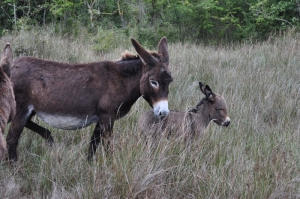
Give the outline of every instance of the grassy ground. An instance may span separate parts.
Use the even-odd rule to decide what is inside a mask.
[[[291,33],[279,38],[274,38],[264,43],[235,45],[223,47],[214,47],[196,46],[192,44],[169,44],[170,68],[175,81],[170,84],[169,105],[171,109],[186,110],[196,105],[203,96],[198,89],[198,80],[207,83],[215,93],[222,94],[227,100],[231,125],[226,129],[212,123],[202,139],[194,142],[190,148],[185,148],[181,140],[161,140],[155,149],[147,146],[137,129],[137,117],[150,108],[143,99],[139,99],[127,116],[115,123],[114,132],[114,156],[108,160],[100,147],[92,164],[85,161],[90,138],[94,125],[77,131],[65,131],[49,127],[55,140],[55,145],[51,148],[36,134],[28,130],[24,130],[18,146],[19,160],[14,168],[6,162],[0,163],[0,198],[169,198],[300,198],[300,111],[299,107],[300,97],[300,35]],[[94,53],[94,42],[82,36],[75,40],[55,36],[50,30],[44,31],[24,31],[18,34],[0,38],[0,43],[4,48],[4,41],[10,41],[16,56],[31,55],[53,60],[69,62],[89,62],[99,60],[117,60],[126,49],[135,52],[127,40],[125,45],[105,54]],[[34,119],[44,126],[48,126],[37,118]]]

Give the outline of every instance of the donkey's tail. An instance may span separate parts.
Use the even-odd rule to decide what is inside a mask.
[[[0,64],[4,73],[6,73],[6,74],[10,79],[11,71],[11,67],[13,63],[13,52],[11,47],[9,43],[6,43],[6,46],[5,46],[1,56],[1,60]]]

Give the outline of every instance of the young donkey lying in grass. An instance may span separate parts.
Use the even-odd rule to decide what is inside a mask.
[[[153,111],[149,111],[140,117],[138,123],[141,130],[143,134],[148,137],[150,133],[153,137],[157,137],[159,135],[163,132],[169,137],[170,135],[175,133],[178,135],[187,135],[193,137],[202,135],[209,124],[211,120],[212,121],[221,126],[227,126],[231,123],[227,113],[227,107],[225,99],[221,95],[213,93],[209,86],[207,84],[206,86],[199,82],[200,89],[205,96],[196,106],[196,107],[189,111],[177,111],[171,110],[166,118],[162,119],[158,119],[153,115]]]
[[[6,44],[1,56],[0,67],[0,161],[2,161],[4,157],[7,150],[6,145],[6,141],[3,135],[7,124],[12,118],[15,114],[16,105],[15,103],[15,99],[13,91],[12,84],[10,80],[10,70],[11,64],[13,60],[13,55],[12,50],[10,46],[10,44]]]

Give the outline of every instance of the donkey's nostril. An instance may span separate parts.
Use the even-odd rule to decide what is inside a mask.
[[[164,119],[166,116],[167,118],[167,116],[169,112],[167,111],[160,111],[159,113],[159,117],[160,119]]]
[[[159,118],[161,119],[165,118],[166,115],[161,112],[159,112]]]
[[[162,101],[161,101],[155,104],[154,105],[153,107],[155,116],[158,118],[162,118],[167,116],[169,112],[168,107],[168,102],[164,100]]]
[[[230,121],[226,121],[224,124],[225,127],[228,127],[230,123]]]
[[[159,115],[161,116],[158,118],[163,119],[167,116],[163,115]]]

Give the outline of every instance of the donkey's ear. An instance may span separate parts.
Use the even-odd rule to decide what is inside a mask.
[[[205,94],[204,91],[205,85],[201,82],[199,82],[199,84],[200,90],[201,90],[203,94]]]
[[[206,86],[200,82],[199,83],[200,89],[205,96],[211,101],[214,101],[214,95],[215,95],[212,91],[210,87],[207,85]]]
[[[2,58],[7,60],[8,63],[12,63],[13,61],[13,53],[11,47],[9,43],[6,43],[6,45],[3,51],[1,56]]]
[[[163,55],[164,60],[168,63],[169,63],[169,58],[168,49],[167,38],[165,37],[163,37],[160,41],[158,48],[158,53]]]
[[[1,58],[0,64],[2,68],[2,69],[6,74],[9,78],[11,73],[10,68],[13,61],[13,53],[11,47],[9,43],[7,43],[2,53]]]
[[[154,66],[156,61],[155,59],[152,55],[141,46],[136,40],[132,38],[131,41],[135,49],[139,55],[146,64],[152,66],[153,64]]]

